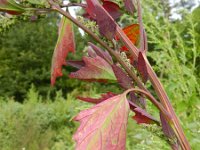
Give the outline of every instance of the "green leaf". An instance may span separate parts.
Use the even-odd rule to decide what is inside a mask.
[[[20,14],[24,12],[25,12],[25,8],[21,5],[17,3],[13,0],[0,0],[0,11],[4,11],[11,14],[16,15]]]

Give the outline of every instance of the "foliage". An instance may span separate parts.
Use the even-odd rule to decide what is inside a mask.
[[[53,100],[48,97],[45,98],[38,94],[34,87],[32,86],[27,95],[24,103],[22,104],[17,102],[12,99],[0,98],[0,145],[1,149],[5,150],[22,149],[22,148],[34,150],[40,149],[41,150],[70,150],[74,149],[75,145],[71,138],[76,129],[78,124],[74,123],[72,119],[79,111],[91,106],[87,103],[78,101],[75,97],[79,92],[75,88],[72,93],[67,95],[67,99],[63,98],[64,94],[60,91],[56,93],[56,98]],[[135,121],[129,120],[127,127],[127,135],[126,150],[132,150],[133,148],[137,150],[145,149],[149,150],[153,149],[158,150],[162,149],[169,150],[170,148],[166,142],[162,139],[164,138],[160,128],[155,125],[138,125]],[[200,128],[200,123],[199,112],[197,111],[189,117],[184,117],[182,122],[185,126],[186,132],[193,149],[198,150],[199,144],[198,132]],[[98,97],[101,96],[97,94],[98,89],[93,88],[86,92],[82,93],[82,95],[86,95]],[[178,103],[176,100],[175,104]]]
[[[55,94],[55,90],[62,89],[63,92],[70,91],[75,87],[80,85],[80,83],[72,81],[68,81],[66,76],[58,81],[55,88],[50,87],[50,66],[51,58],[53,54],[53,48],[55,44],[57,36],[57,23],[60,19],[57,15],[51,14],[46,17],[41,18],[35,21],[31,21],[17,22],[14,26],[12,25],[7,32],[5,31],[1,33],[0,40],[0,64],[1,62],[0,71],[0,86],[1,84],[0,92],[0,96],[15,97],[15,100],[23,100],[29,88],[32,83],[37,87],[37,89],[41,95],[46,96],[50,92],[53,97]],[[82,39],[88,36],[82,37],[79,32],[76,32],[75,32],[76,36],[76,41],[80,43],[77,46],[77,51],[82,50],[84,42]],[[71,68],[67,67],[67,69],[63,74],[68,74]],[[79,58],[79,55],[76,55],[75,58]],[[83,52],[79,52],[80,55]],[[76,31],[79,29],[75,28]],[[72,57],[74,58],[74,56],[69,56]]]
[[[123,30],[116,20],[120,16],[119,9],[132,13],[135,8],[131,10],[127,5],[131,1],[125,1],[124,5],[126,9],[123,9],[123,5],[118,5],[110,1],[109,7],[104,0],[102,5],[96,0],[87,0],[87,5],[83,4],[71,4],[80,6],[85,9],[86,13],[84,17],[97,23],[98,27],[98,32],[93,32],[80,22],[70,16],[69,11],[65,11],[60,7],[70,7],[70,5],[66,5],[55,3],[55,1],[49,0],[50,8],[48,7],[50,11],[55,10],[67,18],[80,27],[92,37],[114,57],[112,58],[108,53],[106,54],[101,48],[94,45],[88,48],[88,57],[83,57],[83,60],[73,61],[68,61],[70,65],[75,66],[79,71],[71,73],[70,77],[89,81],[93,81],[109,83],[118,83],[122,88],[120,94],[110,97],[107,95],[97,100],[99,103],[90,109],[83,111],[75,118],[81,122],[80,126],[75,135],[77,149],[84,149],[91,144],[90,150],[93,146],[109,148],[121,145],[121,149],[125,149],[125,145],[128,110],[123,107],[130,108],[135,114],[134,118],[139,124],[146,123],[156,123],[161,124],[147,113],[151,110],[152,105],[148,106],[145,99],[149,99],[159,111],[159,113],[153,109],[153,114],[160,114],[160,119],[163,132],[167,138],[166,140],[173,148],[178,149],[179,145],[183,149],[189,150],[190,146],[186,139],[182,130],[178,119],[176,115],[165,91],[154,71],[148,61],[147,57],[147,31],[149,39],[150,45],[149,49],[154,48],[148,56],[151,62],[158,66],[154,68],[165,84],[166,91],[174,90],[175,94],[170,93],[169,97],[175,100],[181,98],[177,103],[173,103],[175,108],[177,107],[176,111],[181,114],[180,118],[189,118],[197,113],[199,109],[197,102],[199,94],[199,85],[193,85],[200,80],[197,76],[199,74],[197,70],[198,66],[199,52],[197,51],[198,43],[195,41],[197,36],[195,32],[197,30],[193,19],[193,15],[189,14],[185,17],[188,17],[186,24],[192,27],[189,29],[184,27],[180,29],[175,26],[180,26],[179,22],[174,21],[174,26],[171,25],[172,21],[168,19],[159,6],[159,2],[157,3],[150,1],[145,2],[144,10],[146,11],[145,20],[148,20],[143,27],[140,1],[137,1],[137,12],[139,31],[139,41],[137,44],[130,39],[125,29]],[[73,46],[75,41],[70,41],[68,46],[64,52],[62,48],[56,48],[54,54],[52,72],[53,78],[63,75],[61,70],[68,52],[75,50],[70,50],[72,44]],[[3,2],[3,10],[9,13],[12,11],[10,0]],[[84,101],[90,101],[95,100],[94,98],[80,98]],[[193,111],[185,111],[182,115],[180,112],[187,108],[193,109]],[[116,137],[122,137],[112,141],[111,132]],[[60,30],[58,40],[63,38],[62,30]],[[62,40],[58,45],[64,46],[66,41]],[[150,87],[150,82],[146,83],[149,78],[155,91]],[[173,69],[169,67],[169,63],[175,64]],[[14,9],[14,14],[23,12]],[[127,52],[122,52],[121,46],[123,46]],[[120,71],[121,75],[115,70],[117,66]],[[112,78],[109,78],[107,73],[112,73]],[[121,124],[115,124],[118,120],[122,120]],[[42,9],[29,9],[37,12]],[[97,123],[98,129],[92,124]],[[155,7],[156,11],[149,13]],[[193,108],[193,104],[197,104],[197,107]],[[179,107],[183,105],[187,106],[185,108]],[[97,143],[92,143],[95,138]],[[157,34],[157,30],[162,34]],[[106,109],[109,105],[111,109]],[[121,58],[122,54],[126,57]],[[123,100],[120,98],[123,94]],[[112,81],[116,77],[117,80]],[[136,86],[139,88],[131,88]],[[110,132],[102,132],[106,130]],[[20,6],[20,3],[15,4]],[[49,10],[44,8],[44,11]],[[179,78],[174,78],[175,75]],[[164,51],[160,52],[163,48]],[[190,62],[185,61],[188,59]],[[57,71],[55,68],[59,68]]]

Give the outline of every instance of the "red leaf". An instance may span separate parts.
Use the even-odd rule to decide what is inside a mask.
[[[67,63],[67,65],[74,67],[78,69],[79,69],[84,66],[85,66],[85,64],[82,60],[78,61],[74,60],[68,60]]]
[[[109,92],[105,94],[102,94],[100,98],[86,98],[78,96],[77,98],[83,101],[92,103],[97,104],[102,102],[114,96],[115,96],[117,95],[111,92]]]
[[[98,56],[99,56],[105,60],[106,60],[112,64],[113,62],[112,58],[108,52],[106,51],[104,51],[98,47],[93,44],[89,42],[89,44]]]
[[[134,0],[124,0],[125,7],[129,13],[130,12],[132,14],[134,14],[135,8],[133,1]]]
[[[86,65],[76,72],[71,73],[70,76],[71,78],[75,78],[88,81],[95,81],[104,82],[109,80],[111,81],[115,81],[116,79],[113,71],[111,66],[102,58],[98,56],[94,57],[96,58],[87,57],[83,57],[83,60],[85,64]]]
[[[99,32],[108,39],[111,40],[113,39],[116,33],[116,24],[114,20],[113,21],[113,17],[112,19],[101,6],[97,5],[96,4],[95,9],[96,16],[98,27],[99,25]]]
[[[52,60],[51,73],[51,85],[54,85],[57,77],[62,76],[62,66],[65,65],[66,65],[66,60],[65,60],[69,52],[75,52],[75,45],[74,38],[73,27],[72,23],[66,18],[64,16],[61,20],[59,28],[59,35],[56,46],[54,52]]]
[[[22,13],[25,12],[25,8],[19,4],[17,3],[13,0],[0,0],[0,11],[3,11],[13,15],[17,15]]]
[[[144,110],[132,102],[130,100],[129,102],[131,110],[135,112],[135,116],[133,116],[133,119],[136,120],[137,123],[140,124],[144,124],[142,123],[147,124],[152,124],[154,123],[159,124],[159,122],[150,115]]]
[[[104,9],[107,11],[108,11],[108,12],[112,17],[114,20],[117,19],[121,16],[120,8],[116,3],[108,1],[104,1],[103,4]]]
[[[138,70],[141,75],[143,81],[145,84],[148,79],[148,73],[146,63],[143,55],[142,52],[139,52],[138,61],[138,65],[137,63],[138,67]]]
[[[93,0],[86,0],[87,4],[86,11],[88,13],[84,14],[88,16],[88,14],[91,18],[96,19],[95,9],[94,2]]]
[[[140,34],[139,25],[137,24],[133,24],[128,26],[124,28],[123,27],[123,31],[129,39],[134,45],[137,45],[139,41],[139,32]],[[127,52],[129,51],[127,47],[123,45],[120,49],[122,51],[127,51]],[[118,36],[115,36],[115,40],[118,41],[120,40]],[[130,57],[131,59],[131,56]]]
[[[79,114],[73,119],[80,122],[80,125],[73,137],[76,142],[76,150],[97,150],[101,149],[110,150],[114,149],[117,150],[125,150],[126,142],[126,133],[127,123],[129,111],[130,110],[128,102],[125,95],[121,94],[110,98],[98,104],[87,110],[85,110],[79,113]]]
[[[118,82],[122,88],[127,89],[129,89],[133,87],[133,83],[130,77],[119,67],[115,65],[112,65],[112,68],[118,81]]]
[[[130,25],[124,28],[123,29],[124,32],[133,44],[136,45],[139,39],[139,25],[137,24],[134,24]]]
[[[102,5],[105,10],[111,15],[113,19],[117,19],[122,15],[120,11],[120,7],[115,3],[110,1],[102,1],[103,3],[103,5]],[[83,17],[87,18],[91,20],[94,20],[98,19],[96,17],[95,7],[97,6],[94,6],[100,4],[94,1],[96,0],[86,0],[87,3],[86,12],[87,13],[83,14]]]

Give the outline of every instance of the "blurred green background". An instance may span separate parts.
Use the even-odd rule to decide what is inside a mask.
[[[0,150],[67,150],[74,149],[75,144],[72,139],[73,134],[78,126],[72,119],[81,110],[88,108],[92,105],[77,100],[76,96],[80,95],[96,97],[107,91],[118,92],[120,88],[116,85],[111,85],[95,83],[87,83],[68,78],[68,73],[74,70],[70,67],[63,67],[64,76],[58,79],[54,87],[50,87],[50,75],[51,59],[56,41],[57,37],[57,29],[59,20],[59,16],[53,13],[34,21],[19,21],[15,20],[12,22],[2,17],[0,19],[0,121]],[[148,57],[153,67],[163,84],[168,94],[183,127],[187,137],[193,149],[198,150],[200,143],[200,57],[200,7],[192,8],[193,4],[192,1],[183,1],[172,6],[166,1],[160,0],[156,1],[150,0],[143,0],[143,20],[148,37],[149,46]],[[166,150],[170,149],[161,131],[161,129],[153,125],[138,125],[130,117],[127,132],[127,149],[146,150]],[[76,48],[77,51],[76,56],[70,54],[69,59],[76,59],[80,58],[88,41],[92,40],[86,35],[81,35],[80,31],[75,26]],[[130,15],[123,15],[119,22],[122,24],[130,24],[136,21]],[[158,118],[158,113],[150,103],[147,110]],[[170,13],[174,8],[181,18],[174,19],[175,15]],[[150,90],[153,87],[149,86]]]

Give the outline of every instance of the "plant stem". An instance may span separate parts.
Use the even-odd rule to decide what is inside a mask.
[[[86,8],[86,4],[78,3],[71,3],[67,4],[63,4],[59,6],[61,7],[65,7],[78,6],[85,8]]]
[[[177,137],[180,143],[183,150],[189,150],[191,149],[189,144],[180,125],[179,121],[175,113],[167,95],[164,89],[157,76],[153,70],[146,57],[144,57],[146,62],[149,76],[151,82],[163,106],[169,113],[172,117],[171,122],[174,129]],[[90,35],[100,44],[105,48],[106,48],[111,55],[113,55],[124,68],[129,75],[137,84],[141,89],[148,92],[148,91],[144,86],[143,84],[138,78],[129,68],[126,64],[115,51],[114,51],[97,36],[91,31],[75,19],[68,13],[61,9],[60,6],[53,2],[53,0],[49,0],[49,2],[54,10],[65,16],[75,24],[81,28]],[[117,29],[117,33],[121,39],[128,48],[131,53],[136,61],[138,58],[138,51],[139,51],[131,42],[119,26],[116,23]],[[104,9],[103,7],[101,8],[109,15]]]
[[[146,95],[144,96],[149,99],[160,111],[161,112],[163,113],[165,118],[167,121],[168,122],[170,123],[172,119],[171,116],[160,103],[161,102],[159,102],[148,92],[141,89],[133,88],[131,89],[130,89],[125,92],[126,94],[130,92],[134,92],[144,94],[142,95]]]

